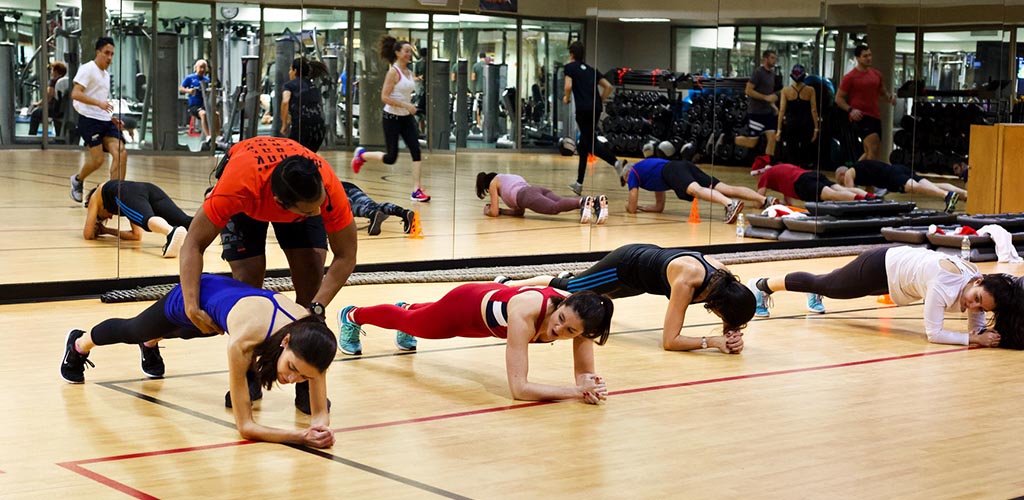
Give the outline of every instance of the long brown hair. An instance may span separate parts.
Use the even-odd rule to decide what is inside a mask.
[[[284,326],[255,348],[253,355],[260,385],[269,390],[278,379],[277,363],[284,349],[282,345],[285,336],[290,334],[288,347],[301,359],[314,367],[321,373],[327,369],[333,360],[337,349],[337,342],[332,331],[319,317],[311,315],[295,321]]]
[[[752,292],[746,286],[739,282],[738,278],[726,269],[717,269],[710,277],[707,288],[708,292],[705,302],[705,309],[715,312],[721,317],[725,331],[742,330],[754,315],[756,304],[756,300]]]

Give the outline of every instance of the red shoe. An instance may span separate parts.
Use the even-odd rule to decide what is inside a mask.
[[[365,161],[362,156],[366,152],[365,148],[361,147],[357,147],[351,164],[354,173],[358,174]]]
[[[422,202],[429,202],[431,199],[431,197],[425,194],[419,187],[417,190],[412,193],[410,197],[411,201]]]

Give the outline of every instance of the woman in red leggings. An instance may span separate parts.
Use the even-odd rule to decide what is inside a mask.
[[[496,337],[506,339],[506,367],[509,385],[514,398],[520,400],[551,400],[580,399],[593,405],[606,398],[607,392],[604,381],[594,373],[593,344],[603,345],[608,338],[613,310],[611,299],[589,291],[570,294],[553,288],[534,286],[512,287],[496,283],[471,283],[458,286],[436,302],[415,304],[388,304],[366,307],[347,306],[339,314],[339,346],[346,354],[362,354],[359,336],[362,324],[399,330],[399,334],[432,339],[463,337],[481,338]],[[555,386],[528,382],[528,344],[572,339],[576,382],[575,386]]]

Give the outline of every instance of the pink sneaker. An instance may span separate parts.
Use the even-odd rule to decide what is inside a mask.
[[[429,202],[431,199],[431,197],[425,194],[419,187],[416,191],[412,192],[410,197],[411,201],[422,202]]]
[[[356,147],[355,154],[352,160],[351,165],[354,173],[358,174],[365,161],[362,156],[366,152],[365,148],[361,147]]]

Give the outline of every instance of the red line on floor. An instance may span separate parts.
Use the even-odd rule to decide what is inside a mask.
[[[732,381],[840,368],[966,351],[974,348],[968,347],[896,356],[810,367],[717,378],[614,391],[608,395],[620,395]],[[88,464],[116,461],[213,449],[251,444],[256,441],[244,440],[218,444],[135,453],[59,463],[56,464],[133,497],[143,499],[152,499],[157,498],[80,466]],[[347,432],[434,421],[506,411],[553,404],[557,402],[543,401],[518,404],[386,422],[334,429],[336,433]]]
[[[149,500],[157,500],[157,498],[101,474],[86,469],[81,465],[104,462],[108,462],[139,458],[213,449],[257,443],[254,441],[244,440],[210,445],[144,452],[59,463],[57,465],[96,481],[113,489],[135,498]]]
[[[94,472],[84,468],[73,462],[68,462],[56,464],[62,467],[91,479],[122,493],[135,498],[149,500],[158,500],[157,497],[152,496],[123,484],[108,477]]]
[[[935,355],[966,351],[973,348],[967,347],[961,348],[889,357],[819,366],[750,374],[686,382],[639,388],[610,392],[609,395],[619,395],[690,386],[747,379],[823,370],[854,366]]]

